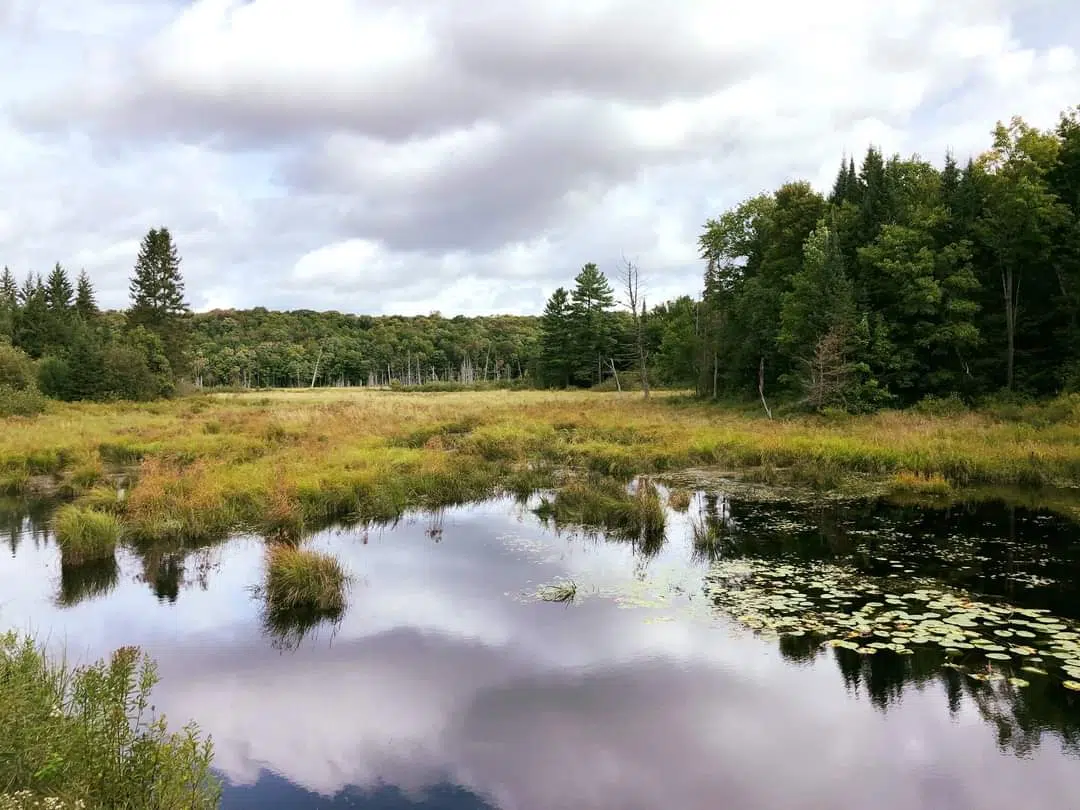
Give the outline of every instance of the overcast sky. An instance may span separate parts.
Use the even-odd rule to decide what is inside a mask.
[[[0,261],[19,273],[48,270],[54,261],[91,273],[106,306],[123,306],[139,239],[149,227],[168,225],[177,239],[194,308],[267,306],[377,313],[537,313],[548,294],[590,260],[615,276],[622,255],[639,261],[651,301],[699,290],[701,273],[695,244],[704,220],[752,194],[800,177],[826,188],[844,151],[860,153],[870,144],[939,161],[949,146],[961,157],[986,148],[994,121],[1017,114],[1040,126],[1052,126],[1062,108],[1080,102],[1080,15],[1069,0],[757,0],[737,3],[718,0],[396,0],[0,0]]]

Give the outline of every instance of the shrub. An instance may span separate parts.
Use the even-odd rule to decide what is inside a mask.
[[[168,733],[166,718],[150,716],[150,693],[157,680],[155,664],[133,647],[120,648],[107,660],[79,668],[51,661],[31,640],[0,634],[0,715],[3,725],[0,783],[9,794],[0,798],[0,808],[125,808],[145,810],[152,808],[185,808],[203,810],[217,807],[221,788],[211,771],[212,743],[201,738],[198,727],[191,723],[178,733]]]
[[[931,416],[947,417],[959,415],[969,410],[968,406],[958,394],[953,393],[945,397],[940,397],[928,395],[914,405],[912,409],[916,412]]]
[[[77,565],[94,560],[105,559],[113,555],[120,533],[119,523],[113,515],[73,505],[66,505],[58,510],[53,520],[53,526],[65,564]]]
[[[22,351],[4,342],[0,342],[0,387],[8,387],[15,390],[23,390],[35,388],[35,373],[33,360]]]
[[[275,611],[306,610],[333,612],[344,610],[345,602],[345,591],[350,579],[338,560],[332,555],[282,544],[274,544],[269,551],[265,590],[269,606]]]
[[[46,398],[35,388],[16,388],[7,384],[0,384],[0,418],[13,417],[13,416],[26,417],[36,416],[45,410],[47,403]]]

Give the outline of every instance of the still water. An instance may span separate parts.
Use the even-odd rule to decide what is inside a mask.
[[[286,637],[267,630],[253,589],[263,577],[263,541],[252,536],[182,553],[118,551],[117,565],[62,573],[57,549],[45,527],[48,505],[8,504],[0,509],[0,621],[35,633],[76,659],[98,658],[121,644],[139,644],[159,661],[158,709],[178,723],[192,717],[213,737],[226,808],[442,808],[446,810],[656,810],[660,808],[954,809],[1080,808],[1080,696],[1049,677],[1017,689],[1007,682],[979,682],[933,657],[819,648],[804,637],[763,638],[717,607],[705,591],[706,575],[719,561],[801,565],[829,562],[875,577],[917,576],[1066,619],[1080,618],[1080,526],[1065,517],[996,505],[935,510],[870,503],[827,503],[700,492],[686,514],[670,512],[664,545],[646,548],[545,524],[524,504],[501,500],[406,518],[393,526],[323,531],[307,543],[336,554],[356,578],[342,620]],[[577,582],[580,598],[570,605],[540,602],[531,596],[540,585],[562,578]],[[692,524],[720,526],[723,538],[707,555],[694,548]]]

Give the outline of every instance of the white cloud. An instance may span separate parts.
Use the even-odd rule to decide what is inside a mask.
[[[773,0],[737,5],[687,1],[671,8],[639,0],[528,2],[326,0],[302,6],[288,0],[82,0],[40,4],[10,0],[0,6],[0,69],[9,80],[0,92],[0,259],[19,271],[47,269],[55,260],[87,263],[108,305],[122,305],[133,257],[118,250],[155,225],[168,224],[179,240],[192,301],[199,308],[220,305],[458,312],[539,310],[547,294],[589,260],[613,274],[622,253],[638,257],[657,294],[693,293],[700,285],[695,238],[705,218],[744,197],[797,177],[827,186],[843,152],[861,154],[869,144],[939,160],[948,147],[961,156],[986,148],[994,121],[1019,114],[1041,127],[1054,124],[1058,111],[1080,98],[1080,67],[1073,44],[1078,30],[1064,1],[985,0],[804,4]]]

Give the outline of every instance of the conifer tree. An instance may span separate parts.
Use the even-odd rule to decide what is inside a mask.
[[[578,350],[574,371],[576,381],[585,386],[601,382],[604,375],[603,370],[612,353],[615,338],[611,321],[611,311],[614,305],[614,293],[607,279],[595,263],[587,263],[575,278],[575,287],[572,293],[570,309],[575,344]]]
[[[569,296],[565,288],[559,287],[550,297],[541,318],[540,355],[539,361],[543,383],[548,386],[566,387],[570,385],[574,362],[574,338],[572,326]]]
[[[83,269],[79,275],[77,281],[74,307],[77,313],[84,321],[88,321],[98,314],[99,310],[96,300],[96,295],[91,280]]]
[[[184,296],[184,284],[180,268],[181,260],[170,232],[166,227],[149,230],[142,242],[130,286],[131,303],[128,313],[128,324],[133,327],[141,326],[159,337],[174,373],[179,373],[183,367],[187,343],[188,318],[190,310]]]
[[[74,291],[65,269],[57,262],[49,275],[45,289],[47,307],[55,313],[63,313],[71,309],[73,305]]]

